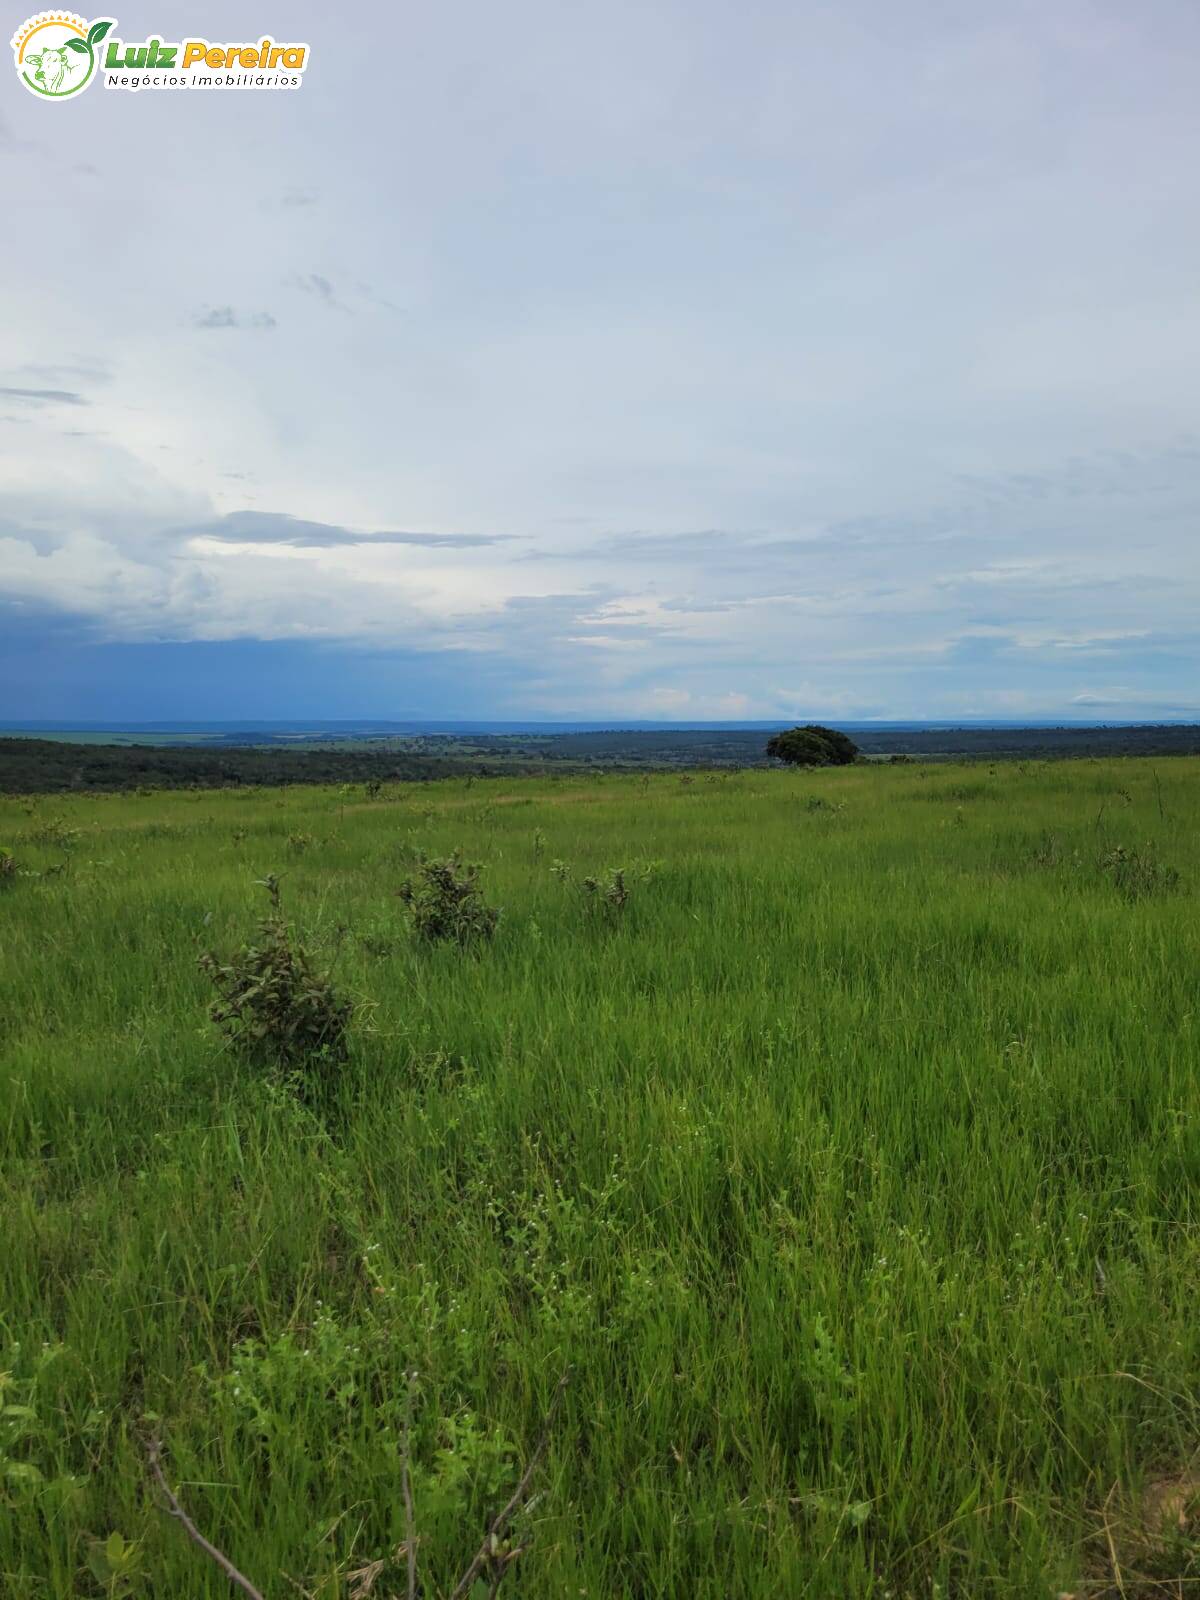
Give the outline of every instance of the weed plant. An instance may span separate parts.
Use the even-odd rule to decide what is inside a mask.
[[[259,925],[259,938],[223,961],[207,950],[199,958],[200,968],[217,990],[218,998],[210,1006],[210,1017],[232,1048],[243,1055],[286,1068],[300,1069],[306,1074],[326,1073],[345,1059],[352,1004],[337,994],[330,975],[317,970],[304,947],[298,943],[283,916],[278,878],[270,874],[262,881],[271,907]]]

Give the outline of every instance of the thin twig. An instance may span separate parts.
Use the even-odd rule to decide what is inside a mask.
[[[410,1372],[408,1376],[408,1391],[404,1424],[402,1456],[402,1485],[405,1508],[406,1524],[407,1589],[407,1600],[416,1600],[416,1551],[410,1469],[410,1437],[415,1373]]]
[[[179,1522],[190,1539],[214,1561],[231,1583],[238,1587],[252,1600],[264,1600],[263,1595],[233,1564],[223,1553],[202,1534],[186,1513],[165,1478],[160,1463],[160,1447],[157,1440],[149,1440],[146,1446],[150,1468],[167,1503],[168,1513]]]
[[[553,1422],[570,1377],[569,1368],[559,1380],[543,1423],[541,1432],[523,1475],[509,1501],[494,1519],[479,1549],[451,1595],[451,1600],[462,1600],[468,1593],[476,1577],[494,1556],[496,1542],[504,1526],[519,1507],[527,1494],[533,1477],[548,1442]],[[525,1546],[521,1546],[510,1554],[515,1557]],[[499,1583],[493,1583],[493,1595]],[[507,1560],[501,1568],[502,1575]]]

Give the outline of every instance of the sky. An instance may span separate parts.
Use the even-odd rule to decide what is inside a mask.
[[[302,88],[285,92],[88,91],[58,104],[35,98],[0,67],[0,165],[6,213],[0,271],[0,718],[32,721],[359,717],[766,719],[1019,717],[1200,719],[1200,9],[1193,0],[1007,0],[984,7],[955,0],[515,1],[337,8],[301,0],[173,1],[116,8],[122,39],[303,40],[312,52]]]

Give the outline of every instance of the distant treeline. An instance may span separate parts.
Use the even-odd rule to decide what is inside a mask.
[[[669,769],[767,765],[764,730],[636,730],[555,734],[439,735],[337,744],[184,746],[77,744],[54,740],[0,737],[0,792],[26,793],[153,788],[207,788],[315,783],[423,781],[446,776],[494,776],[569,769]],[[1200,754],[1200,725],[1175,725],[1129,727],[854,729],[853,737],[865,758],[903,755],[921,759],[1039,759]]]
[[[277,786],[295,783],[328,783],[380,781],[419,781],[480,770],[479,765],[399,752],[346,751],[237,747],[214,751],[193,747],[110,746],[20,738],[0,738],[0,793],[45,793],[71,791],[114,791],[140,788],[219,788],[239,786]]]
[[[407,747],[422,754],[482,757],[540,763],[621,767],[746,766],[766,764],[765,748],[770,732],[760,729],[637,729],[554,734],[468,735],[430,735],[406,740]],[[1200,725],[1172,725],[1125,727],[1059,727],[876,729],[846,725],[864,757],[904,754],[923,759],[1004,758],[1038,759],[1087,756],[1200,754]]]
[[[852,736],[864,754],[906,753],[916,756],[1047,759],[1086,756],[1200,755],[1200,725],[1168,724],[1123,727],[1044,727],[923,729],[916,732],[855,730]]]

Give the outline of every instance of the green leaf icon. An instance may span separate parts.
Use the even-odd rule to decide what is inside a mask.
[[[93,46],[103,39],[113,25],[112,20],[103,20],[93,24],[88,31],[87,38],[88,43]]]
[[[66,47],[80,53],[88,53],[89,46],[82,40],[78,38],[72,37],[66,41]]]

